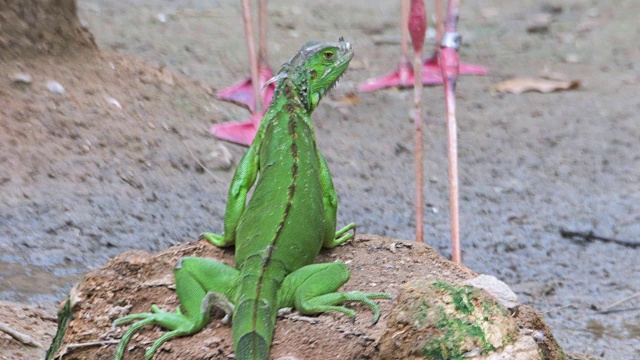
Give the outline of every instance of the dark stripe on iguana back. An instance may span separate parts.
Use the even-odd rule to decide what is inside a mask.
[[[289,135],[292,141],[290,149],[293,162],[291,172],[291,182],[288,187],[287,196],[287,203],[283,212],[282,218],[277,226],[275,234],[267,248],[262,263],[262,268],[258,280],[252,315],[252,327],[255,331],[258,318],[258,308],[261,297],[262,288],[265,274],[268,267],[271,262],[273,253],[276,249],[277,243],[291,208],[297,185],[298,171],[298,164],[299,160],[296,129],[297,123],[295,118],[296,106],[291,106],[290,102],[285,105],[286,113],[289,118],[288,127]],[[253,353],[258,354],[260,343],[257,341],[252,341]],[[286,89],[287,96],[291,102],[292,92],[291,89]],[[250,338],[255,340],[255,337]],[[273,307],[275,304],[271,304]]]

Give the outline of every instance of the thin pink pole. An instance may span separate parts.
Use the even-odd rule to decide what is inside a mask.
[[[409,20],[409,16],[410,0],[401,0],[401,51],[405,61],[407,61],[409,56],[408,46],[409,34],[409,28],[408,24]]]
[[[244,25],[248,51],[252,85],[256,104],[255,109],[255,113],[260,113],[262,106],[261,102],[259,78],[258,62],[255,45],[253,26],[250,4],[250,0],[242,0],[242,8]]]
[[[435,0],[436,16],[436,22],[435,26],[436,30],[436,44],[439,44],[441,42],[444,30],[443,11],[443,0]]]
[[[449,160],[449,184],[452,258],[453,262],[458,263],[462,263],[461,254],[459,216],[458,160],[457,143],[456,104],[455,88],[459,72],[459,61],[457,49],[459,48],[461,39],[457,31],[459,4],[459,0],[449,0],[447,10],[445,28],[441,44],[441,48],[439,53],[441,70],[443,75],[445,95],[446,107],[447,141],[447,149]]]
[[[414,110],[415,152],[415,195],[416,227],[415,229],[417,242],[424,242],[423,228],[424,220],[424,195],[423,190],[424,186],[423,173],[423,129],[422,124],[423,120],[422,115],[423,111],[422,92],[423,88],[422,79],[422,54],[427,25],[425,5],[423,0],[411,0],[410,11],[408,21],[408,29],[412,41],[414,52],[413,62],[414,74]]]
[[[258,16],[259,34],[258,61],[259,65],[266,64],[268,56],[267,49],[267,0],[258,0]]]

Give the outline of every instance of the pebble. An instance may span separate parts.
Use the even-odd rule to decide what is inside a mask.
[[[106,99],[109,104],[114,106],[118,108],[118,109],[122,109],[122,107],[118,100],[114,99],[116,98],[109,97]]]
[[[233,164],[233,156],[229,150],[222,144],[217,144],[216,148],[212,151],[203,159],[205,164],[209,167],[215,170],[230,170]]]
[[[464,285],[469,285],[478,288],[483,289],[489,293],[504,306],[509,309],[512,309],[519,305],[516,294],[503,282],[493,276],[482,274],[477,277],[463,282]]]
[[[565,54],[565,59],[564,59],[566,63],[580,63],[581,61],[580,56],[574,53],[570,53],[566,55]]]
[[[51,81],[47,82],[47,87],[49,91],[53,93],[58,95],[62,95],[65,94],[65,90],[63,86],[59,83],[55,81]]]
[[[167,21],[167,15],[163,13],[160,13],[156,14],[156,19],[161,23],[166,23]]]
[[[15,83],[30,84],[32,83],[32,79],[30,75],[26,73],[18,72],[19,73],[15,73],[10,76],[10,80]]]

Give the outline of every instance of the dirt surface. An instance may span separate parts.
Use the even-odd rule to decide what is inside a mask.
[[[358,316],[353,320],[339,313],[328,313],[314,318],[293,313],[278,319],[271,354],[272,359],[409,359],[400,355],[420,344],[420,339],[408,340],[411,325],[397,320],[394,316],[407,317],[404,300],[417,297],[414,289],[405,290],[403,284],[412,279],[420,279],[424,282],[458,283],[475,276],[470,270],[455,265],[439,256],[430,246],[374,236],[364,235],[354,241],[330,251],[323,251],[318,258],[319,262],[341,261],[347,263],[352,275],[348,283],[343,287],[344,291],[388,292],[400,297],[395,301],[378,300],[382,315],[376,326],[370,326],[371,314],[366,306],[355,305]],[[146,312],[153,303],[170,312],[179,304],[176,296],[172,268],[179,259],[185,256],[207,257],[233,265],[233,251],[219,249],[205,241],[175,246],[154,256],[141,251],[127,252],[116,257],[104,267],[88,273],[81,285],[72,292],[73,319],[69,324],[58,354],[64,354],[64,359],[112,359],[117,341],[129,326],[112,327],[113,320],[128,314]],[[168,342],[159,349],[154,359],[215,359],[232,358],[231,326],[219,322],[225,313],[215,310],[210,325],[197,334]],[[546,359],[561,359],[552,335],[536,314],[525,307],[512,318],[508,313],[504,320],[506,325],[497,321],[486,333],[493,333],[518,334],[517,327],[544,334],[545,340],[541,341],[540,350],[548,352]],[[126,358],[142,358],[147,346],[164,333],[159,327],[147,327],[134,336],[128,347]],[[480,307],[486,312],[493,306],[492,299],[478,291],[471,301],[488,301]],[[98,342],[112,343],[107,346],[90,346],[67,348],[70,344],[89,344]],[[451,296],[431,296],[438,303],[451,302]],[[497,341],[486,336],[495,343],[495,349],[502,349],[502,337]],[[393,334],[401,334],[394,346]],[[467,352],[475,347],[470,343]],[[425,331],[417,337],[424,338]]]
[[[34,341],[43,347],[35,346],[30,346],[20,343],[4,332],[0,332],[0,359],[7,360],[20,360],[43,359],[45,352],[56,332],[56,306],[51,303],[31,305],[0,301],[0,314],[1,322],[20,334],[29,336]]]
[[[221,231],[226,193],[233,167],[245,149],[221,144],[207,134],[211,123],[247,118],[247,110],[215,100],[210,94],[248,74],[239,4],[196,0],[179,3],[168,1],[78,1],[79,13],[103,51],[63,57],[42,57],[0,62],[0,299],[28,303],[58,303],[86,270],[94,268],[126,250],[158,251],[207,231]],[[462,78],[458,87],[462,235],[465,264],[476,272],[496,275],[513,287],[522,302],[540,310],[563,348],[609,359],[632,359],[640,356],[640,314],[629,301],[619,306],[624,312],[601,314],[596,311],[640,291],[638,250],[604,242],[577,243],[559,237],[560,227],[640,242],[640,180],[639,125],[640,37],[637,27],[640,2],[629,0],[612,3],[578,0],[543,5],[534,0],[507,3],[489,0],[464,3],[460,27],[466,43],[461,52],[463,60],[489,66],[490,76]],[[395,68],[399,51],[398,4],[394,2],[284,1],[270,2],[269,62],[275,69],[309,39],[334,40],[343,35],[357,50],[351,70],[314,114],[319,145],[328,161],[340,200],[339,224],[355,221],[362,232],[410,240],[413,236],[411,91],[389,90],[359,95],[354,106],[340,101],[361,82]],[[445,256],[450,256],[443,98],[441,87],[426,90],[426,203],[426,241]],[[559,73],[582,82],[578,90],[549,94],[495,95],[487,89],[494,83],[516,76],[535,76],[544,71]],[[526,31],[541,12],[551,17],[546,31]],[[31,86],[10,81],[15,72],[28,73],[33,79]],[[50,79],[65,87],[64,95],[52,94],[46,87]]]
[[[38,54],[47,54],[53,56],[57,56],[74,52],[80,48],[96,48],[95,42],[91,34],[86,27],[82,26],[77,15],[77,5],[76,0],[1,0],[0,8],[0,59],[7,60],[18,60]]]

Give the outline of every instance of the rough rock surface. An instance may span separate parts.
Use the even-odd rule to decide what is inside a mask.
[[[455,284],[436,278],[419,278],[406,284],[402,288],[390,316],[385,333],[380,340],[380,358],[385,359],[460,359],[464,358],[479,359],[516,359],[523,360],[546,359],[564,359],[564,355],[548,332],[526,328],[537,322],[532,318],[519,319],[517,313],[512,313],[487,291],[467,285]]]
[[[305,317],[295,313],[278,319],[271,355],[273,359],[289,358],[304,359],[376,359],[393,358],[388,354],[413,354],[414,342],[401,343],[399,349],[389,347],[398,327],[411,325],[406,319],[406,308],[416,305],[412,301],[431,292],[429,301],[444,306],[453,314],[456,304],[474,305],[477,309],[466,316],[487,317],[495,320],[491,326],[480,325],[486,334],[486,342],[495,348],[511,349],[513,353],[526,350],[527,339],[538,333],[543,334],[536,346],[549,359],[563,358],[548,329],[536,312],[526,306],[513,316],[487,293],[469,286],[453,285],[476,276],[472,271],[443,259],[430,246],[368,235],[360,235],[352,242],[330,251],[322,251],[318,262],[344,261],[351,271],[351,279],[341,290],[386,291],[398,296],[394,301],[378,301],[383,315],[377,325],[369,327],[371,315],[365,307],[354,305],[359,315],[353,321],[342,314],[327,313],[316,317]],[[71,297],[73,319],[68,325],[57,354],[65,354],[63,359],[112,359],[117,341],[127,327],[111,328],[113,320],[127,314],[145,312],[153,303],[170,312],[179,304],[174,292],[173,265],[183,256],[210,257],[231,265],[233,258],[232,249],[219,249],[203,240],[173,247],[156,255],[140,251],[126,252],[111,260],[105,267],[89,272],[82,283],[73,290]],[[214,309],[211,322],[200,332],[192,336],[173,340],[162,346],[154,359],[196,359],[229,358],[233,353],[230,326],[219,322],[224,313]],[[125,358],[141,359],[146,348],[165,331],[158,327],[149,325],[132,338]],[[462,331],[457,337],[468,346],[468,351],[475,351],[475,339]],[[437,336],[436,332],[425,330],[420,337]],[[92,344],[93,346],[68,347],[71,344]],[[520,334],[527,334],[522,341],[514,342]],[[482,351],[478,354],[490,356],[493,351]],[[424,311],[425,318],[432,317],[432,312]],[[505,357],[486,357],[494,360]],[[459,290],[465,295],[460,299]]]
[[[504,306],[508,309],[515,309],[519,304],[517,296],[506,284],[494,276],[482,274],[474,278],[467,280],[463,284],[486,290]]]

